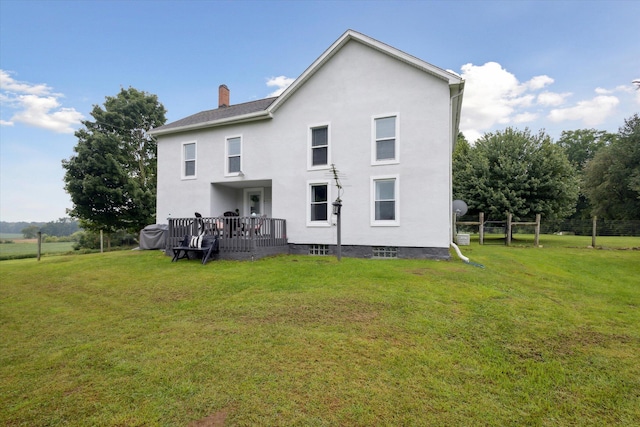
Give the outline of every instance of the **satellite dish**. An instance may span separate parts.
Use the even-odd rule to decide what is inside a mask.
[[[467,212],[468,208],[467,204],[464,201],[460,200],[454,200],[452,203],[452,207],[453,211],[456,215],[458,217],[464,216]]]

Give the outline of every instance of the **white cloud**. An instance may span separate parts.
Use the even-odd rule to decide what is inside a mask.
[[[548,119],[554,122],[560,122],[570,120],[577,120],[582,121],[585,126],[596,126],[604,122],[606,118],[614,113],[615,108],[619,103],[619,99],[614,96],[599,95],[590,100],[582,101],[578,102],[575,106],[571,107],[551,110],[548,115]]]
[[[478,136],[487,131],[497,124],[507,125],[511,123],[519,123],[531,121],[537,117],[538,113],[523,111],[536,104],[537,98],[535,94],[530,92],[541,89],[555,82],[551,77],[544,75],[534,77],[528,81],[522,83],[511,73],[495,62],[488,62],[481,66],[477,66],[470,63],[462,66],[462,77],[466,80],[461,123],[461,130],[470,141],[475,141],[474,135]]]
[[[548,85],[554,83],[554,79],[550,77],[545,75],[540,75],[542,76],[536,76],[532,78],[532,79],[525,83],[527,87],[531,90],[538,90],[543,88]]]
[[[595,92],[600,95],[606,95],[611,94],[615,91],[602,88],[599,87],[595,89]]]
[[[533,113],[529,112],[523,112],[525,113],[516,114],[513,119],[513,122],[517,124],[520,123],[524,123],[531,122],[537,119],[538,118],[538,114]]]
[[[0,126],[12,126],[17,122],[53,131],[59,133],[74,133],[74,126],[79,125],[84,116],[73,108],[63,108],[58,100],[64,95],[57,93],[53,93],[51,88],[45,84],[34,84],[17,81],[6,70],[0,70],[0,102],[3,106],[16,111],[10,120],[0,119]]]
[[[277,87],[278,89],[268,95],[269,97],[274,96],[278,96],[288,88],[288,86],[292,84],[295,80],[294,78],[290,78],[285,76],[279,76],[275,77],[268,78],[266,83],[268,87]]]
[[[557,106],[562,105],[565,101],[565,99],[572,95],[570,92],[562,93],[558,93],[545,91],[541,93],[537,96],[537,104],[544,106]]]
[[[37,84],[37,85],[21,82],[16,81],[10,76],[9,72],[0,69],[0,86],[2,89],[4,91],[16,93],[24,93],[38,95],[45,95],[51,93],[51,88],[45,84]]]

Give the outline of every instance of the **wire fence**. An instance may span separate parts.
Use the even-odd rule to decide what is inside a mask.
[[[599,219],[595,220],[587,219],[575,219],[573,220],[553,220],[543,221],[541,225],[541,233],[546,234],[559,234],[592,235],[594,230],[594,221],[595,223],[595,236],[626,236],[635,237],[640,236],[640,220],[611,220]]]
[[[581,219],[559,220],[549,220],[542,217],[540,227],[540,234],[567,234],[591,236],[593,235],[595,220],[595,236],[615,236],[640,237],[640,220],[631,220]],[[505,234],[507,229],[505,220],[501,221],[484,221],[484,233],[488,235],[495,234]],[[516,234],[525,233],[523,234],[532,234],[532,227],[522,227],[514,224],[512,232]],[[460,225],[457,232],[478,233],[478,226]],[[477,221],[478,217],[465,216],[460,218],[460,221]]]

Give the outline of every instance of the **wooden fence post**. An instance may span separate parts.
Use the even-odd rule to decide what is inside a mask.
[[[539,214],[536,214],[535,236],[534,243],[535,247],[538,247],[539,245],[540,226],[541,222],[541,214],[537,213]]]
[[[479,223],[480,221],[479,228],[479,244],[482,245],[483,245],[484,237],[484,214],[485,213],[481,212],[479,214]]]
[[[505,242],[507,246],[510,246],[511,242],[511,237],[512,219],[512,215],[511,213],[507,213],[507,226],[506,237]]]
[[[41,255],[42,234],[42,233],[43,232],[39,231],[37,233],[37,261],[40,261]]]
[[[594,248],[596,247],[596,243],[597,225],[597,216],[595,216],[593,217],[592,228],[592,245],[590,245]]]

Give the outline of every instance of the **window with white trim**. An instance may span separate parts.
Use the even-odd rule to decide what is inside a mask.
[[[373,118],[373,130],[372,163],[376,164],[393,163],[397,163],[399,159],[398,126],[398,115],[388,115]]]
[[[227,138],[226,143],[226,173],[229,175],[236,175],[240,173],[242,169],[242,136],[236,136]]]
[[[397,176],[389,176],[387,177],[378,177],[372,178],[372,225],[399,225],[399,199],[398,184],[399,180]]]
[[[189,143],[183,143],[182,156],[183,160],[182,177],[184,179],[192,179],[196,177],[196,142],[191,142]]]
[[[329,189],[329,182],[315,182],[309,184],[308,188],[309,196],[309,205],[308,225],[329,225],[330,216]]]
[[[321,126],[310,127],[309,164],[309,169],[322,168],[328,167],[330,163],[329,138],[329,125],[321,125]]]

